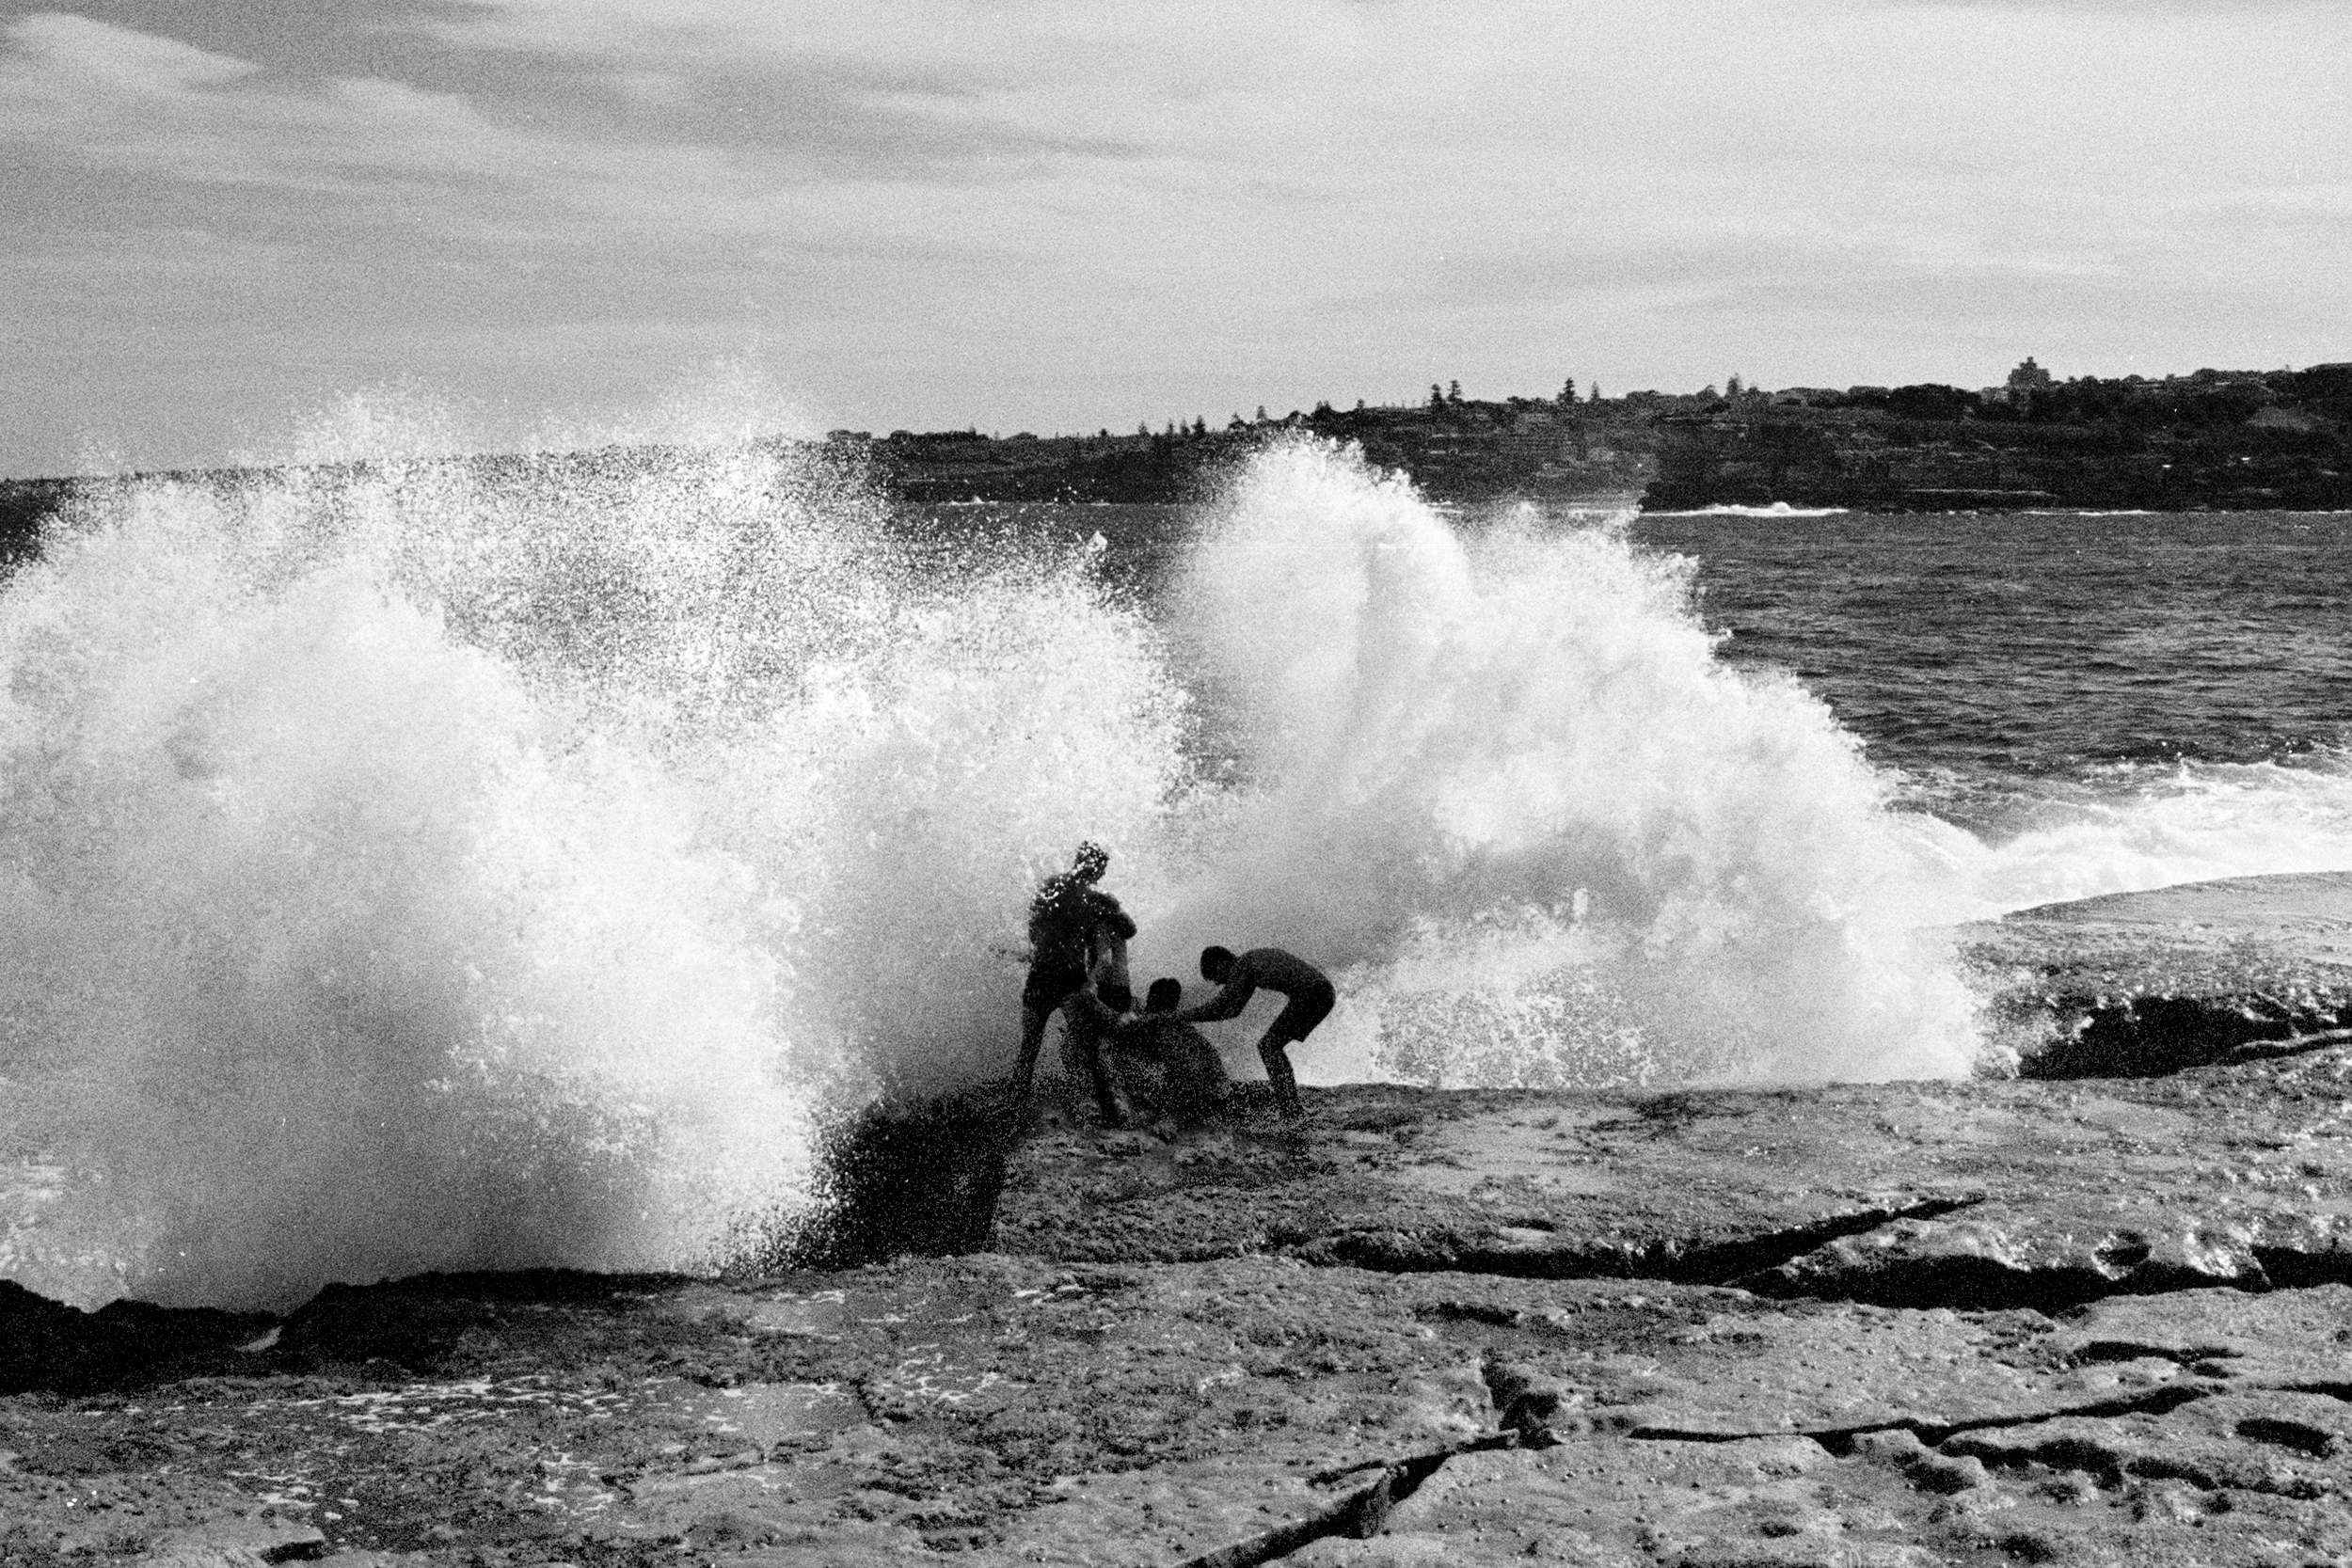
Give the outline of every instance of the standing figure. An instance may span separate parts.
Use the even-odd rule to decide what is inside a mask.
[[[1172,1014],[1175,1022],[1195,1023],[1236,1018],[1259,988],[1281,993],[1288,1002],[1257,1046],[1282,1117],[1293,1123],[1305,1118],[1285,1047],[1288,1042],[1303,1040],[1332,1010],[1336,997],[1330,980],[1311,964],[1280,948],[1260,947],[1237,956],[1227,948],[1213,945],[1203,950],[1199,963],[1203,976],[1222,989],[1208,1003]]]
[[[1028,916],[1030,964],[1022,997],[1022,1034],[1011,1085],[1015,1097],[1025,1101],[1049,1018],[1099,971],[1104,983],[1126,984],[1125,944],[1137,929],[1115,898],[1095,886],[1108,866],[1107,851],[1089,841],[1078,846],[1071,870],[1047,877],[1033,898]]]

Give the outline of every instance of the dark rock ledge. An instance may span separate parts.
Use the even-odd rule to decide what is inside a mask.
[[[2315,873],[2232,879],[2044,906],[1961,929],[1963,952],[1995,994],[1995,1015],[2025,1050],[2026,1075],[2051,1078],[2160,1075],[2191,1067],[2295,1053],[2352,1039],[2352,873]]]

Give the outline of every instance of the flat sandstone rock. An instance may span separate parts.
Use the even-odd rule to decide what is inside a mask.
[[[278,1324],[129,1309],[86,1318],[19,1293],[0,1299],[0,1338],[34,1323],[53,1355],[8,1363],[15,1393],[0,1399],[0,1561],[36,1565],[348,1560],[347,1568],[507,1563],[797,1565],[1608,1563],[2311,1563],[2352,1555],[2352,1046],[2159,1076],[1656,1094],[1311,1090],[1304,1135],[1259,1120],[1185,1136],[1048,1126],[1010,1150],[987,1252],[724,1279],[551,1274],[437,1277],[328,1292]]]

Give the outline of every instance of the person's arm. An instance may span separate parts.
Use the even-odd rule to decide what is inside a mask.
[[[1229,1020],[1240,1016],[1257,987],[1246,972],[1237,968],[1227,983],[1211,1001],[1195,1007],[1181,1009],[1170,1016],[1178,1022],[1194,1023]]]
[[[1097,924],[1109,929],[1115,938],[1120,941],[1129,941],[1136,936],[1138,928],[1133,918],[1128,915],[1117,896],[1096,890],[1089,894]]]
[[[1123,1016],[1116,1012],[1099,997],[1093,985],[1090,983],[1069,995],[1063,1005],[1065,1011],[1073,1010],[1084,1013],[1099,1027],[1106,1030],[1115,1027]]]

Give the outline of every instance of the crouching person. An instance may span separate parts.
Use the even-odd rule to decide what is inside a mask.
[[[1173,978],[1161,978],[1148,989],[1144,1011],[1120,1028],[1115,1043],[1133,1097],[1149,1101],[1159,1116],[1183,1123],[1197,1123],[1216,1117],[1224,1109],[1229,1084],[1218,1052],[1199,1030],[1175,1017],[1182,996],[1183,983]],[[1137,1095],[1138,1085],[1151,1085]]]

